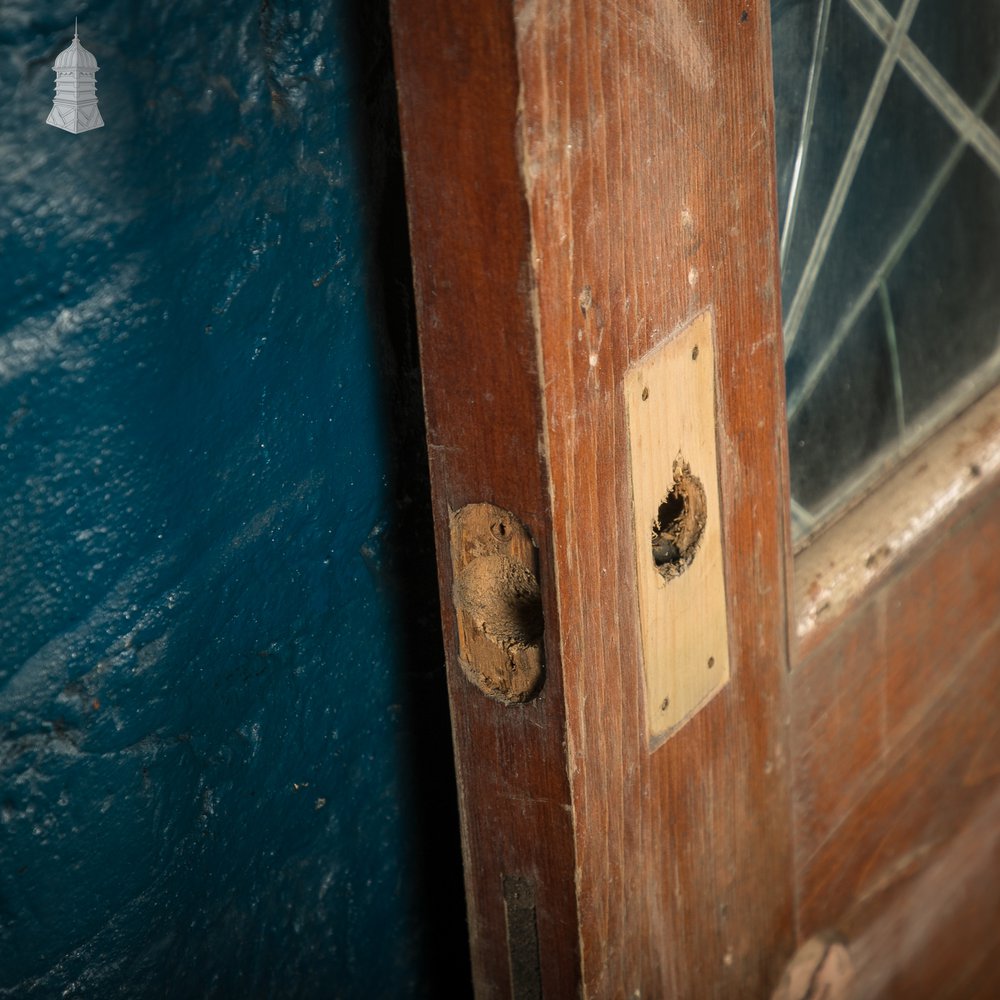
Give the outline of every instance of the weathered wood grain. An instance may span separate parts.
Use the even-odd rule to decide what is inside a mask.
[[[933,545],[911,558],[797,667],[793,677],[792,753],[795,762],[796,874],[801,935],[833,927],[848,937],[859,975],[858,997],[970,996],[1000,982],[1000,973],[990,959],[997,947],[996,928],[1000,923],[1000,633],[1000,494],[982,490],[945,520]]]
[[[504,880],[533,887],[541,984],[547,997],[574,996],[579,980],[573,848],[553,556],[532,286],[530,222],[519,162],[519,89],[512,5],[480,0],[438,0],[420,4],[399,1],[393,8],[394,55],[398,79],[437,546],[460,803],[474,982],[480,998],[512,995]],[[491,502],[517,515],[538,545],[544,625],[545,681],[537,697],[525,704],[503,705],[487,697],[465,678],[459,666],[449,539],[449,513],[476,502]]]
[[[531,212],[559,606],[574,815],[583,982],[589,996],[761,996],[774,986],[792,949],[785,717],[785,498],[783,388],[776,287],[771,103],[767,4],[650,1],[625,3],[525,3],[518,21],[522,87],[523,168]],[[631,363],[707,307],[714,313],[718,362],[719,465],[729,602],[732,680],[687,726],[650,755],[645,745],[626,454],[621,378]]]
[[[786,733],[786,476],[777,288],[767,4],[711,1],[439,0],[394,7],[394,28],[443,595],[451,594],[446,511],[476,500],[497,503],[522,519],[539,546],[547,675],[539,698],[520,707],[489,703],[455,670],[455,621],[444,621],[463,817],[474,972],[479,996],[510,996],[501,881],[506,874],[535,880],[541,978],[546,996],[755,996],[773,988],[793,947]],[[692,722],[651,754],[646,741],[623,378],[630,364],[706,308],[716,328],[719,465],[729,616],[732,681]]]
[[[909,995],[931,981],[943,996],[987,995],[996,975],[989,959],[1000,875],[989,831],[997,808],[997,642],[1000,501],[989,500],[996,425],[961,423],[927,447],[956,467],[907,465],[891,482],[929,490],[929,513],[898,489],[857,508],[797,560],[802,663],[787,677],[787,485],[776,258],[767,4],[702,0],[430,0],[414,5],[396,0],[394,26],[451,701],[460,790],[474,977],[478,996],[766,997],[793,951],[793,879],[799,939],[835,927],[854,939],[860,980],[870,995]],[[646,734],[624,381],[630,365],[708,309],[716,329],[718,460],[732,680],[692,721],[651,753]],[[546,672],[539,696],[523,705],[498,705],[472,686],[459,670],[448,523],[450,512],[477,501],[496,504],[522,520],[538,547]],[[975,928],[963,938],[923,913],[950,883],[948,915]],[[918,524],[876,515],[897,507]],[[886,955],[902,939],[908,964]],[[796,846],[793,858],[790,792],[793,777]]]

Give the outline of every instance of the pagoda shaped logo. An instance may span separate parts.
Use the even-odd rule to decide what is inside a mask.
[[[96,73],[99,69],[95,56],[80,44],[76,26],[74,36],[70,46],[58,55],[53,66],[56,76],[54,101],[46,123],[73,133],[79,133],[103,127],[104,123],[98,107],[96,92]]]

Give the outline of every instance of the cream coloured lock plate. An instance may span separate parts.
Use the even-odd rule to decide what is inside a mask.
[[[715,362],[713,316],[708,310],[635,363],[626,371],[624,389],[628,420],[639,614],[648,734],[651,749],[660,745],[728,683],[730,666],[716,437]]]

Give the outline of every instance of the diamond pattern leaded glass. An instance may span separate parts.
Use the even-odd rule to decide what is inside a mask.
[[[793,514],[796,536],[806,536],[877,481],[891,465],[998,380],[1000,365],[1000,0],[772,0],[781,268]]]

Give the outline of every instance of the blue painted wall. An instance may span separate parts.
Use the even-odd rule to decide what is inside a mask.
[[[407,323],[405,241],[394,141],[387,28],[382,4],[100,0],[84,5],[9,0],[0,7],[0,902],[0,997],[426,997],[467,976],[457,842],[423,473],[416,359]],[[55,55],[68,44],[77,12],[82,43],[96,55],[104,129],[77,137],[47,126]]]

